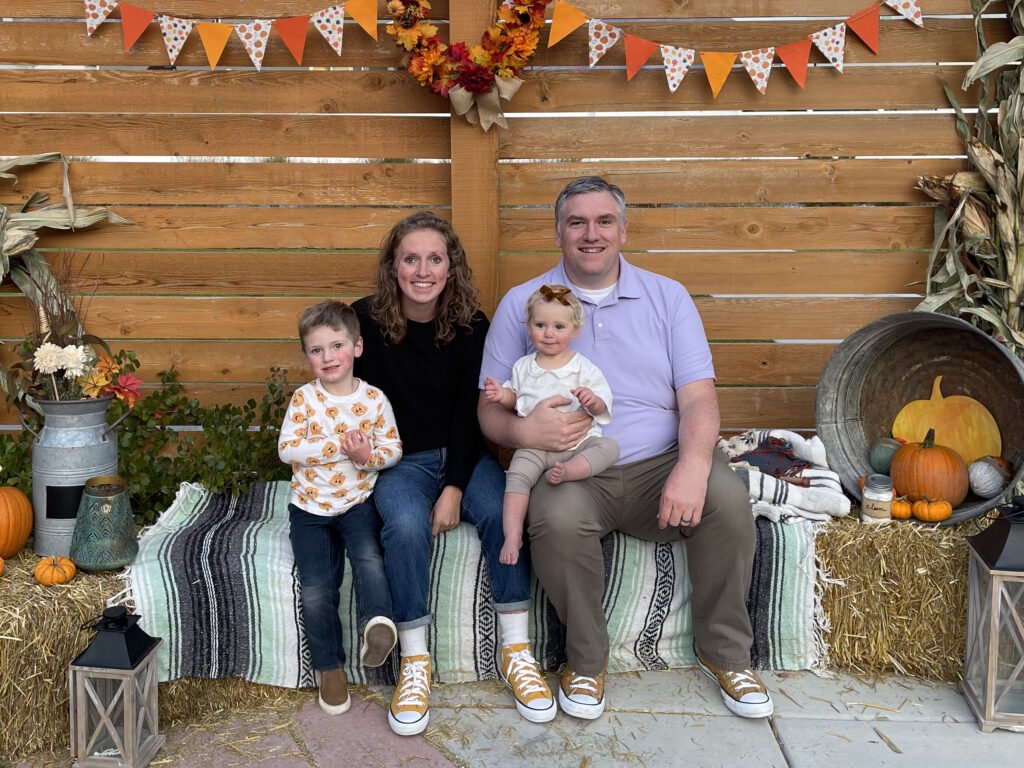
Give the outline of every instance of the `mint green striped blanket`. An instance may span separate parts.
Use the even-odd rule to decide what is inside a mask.
[[[288,482],[254,484],[248,494],[237,498],[208,492],[199,486],[183,483],[175,501],[141,537],[138,558],[128,570],[129,594],[146,632],[164,639],[158,657],[160,679],[238,677],[257,683],[303,688],[315,684],[302,624],[299,590],[288,535]],[[610,672],[694,665],[684,546],[644,542],[614,533],[603,541],[606,577],[605,605],[611,643]],[[806,521],[784,524],[757,519],[758,542],[748,606],[755,630],[754,666],[764,669],[812,669],[821,663],[813,527]],[[431,579],[430,608],[437,620],[428,633],[437,681],[456,682],[497,677],[497,624],[476,531],[465,524],[435,539]],[[564,660],[564,629],[536,582],[530,625],[535,654],[545,668],[554,669]],[[348,568],[342,588],[342,620],[350,681],[383,685],[394,681],[396,661],[375,670],[358,666],[359,649],[353,590]]]

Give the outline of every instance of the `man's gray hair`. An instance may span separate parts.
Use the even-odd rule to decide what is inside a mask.
[[[561,232],[562,216],[566,202],[572,197],[582,194],[597,192],[609,192],[615,200],[619,209],[619,213],[622,223],[625,224],[626,218],[625,195],[619,187],[610,183],[600,176],[587,176],[572,181],[563,188],[556,201],[555,208],[555,216],[556,230]]]

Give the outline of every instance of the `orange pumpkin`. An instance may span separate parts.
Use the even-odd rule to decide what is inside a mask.
[[[926,522],[940,522],[950,518],[952,511],[952,506],[949,501],[941,499],[933,500],[926,496],[924,499],[914,502],[912,506],[912,513],[916,519]]]
[[[893,458],[890,471],[896,493],[915,502],[929,496],[936,499],[945,499],[953,506],[959,505],[968,494],[968,468],[957,452],[945,446],[935,444],[934,430],[929,429],[922,443],[909,443],[901,448]]]
[[[0,558],[9,558],[18,553],[26,542],[32,530],[33,516],[31,503],[22,491],[12,486],[1,486],[0,491]]]
[[[73,579],[76,573],[76,566],[69,558],[53,556],[44,558],[38,562],[34,570],[34,577],[41,585],[50,586],[68,583]]]
[[[891,516],[895,519],[910,519],[912,512],[912,506],[910,501],[903,497],[900,497],[893,500],[891,510]]]
[[[974,398],[958,395],[943,397],[940,388],[942,376],[937,376],[934,380],[930,399],[913,401],[902,408],[896,417],[892,430],[892,437],[909,441],[920,441],[928,429],[935,428],[935,441],[956,451],[967,465],[985,455],[999,456],[1002,452],[1000,432],[995,420],[986,407]]]

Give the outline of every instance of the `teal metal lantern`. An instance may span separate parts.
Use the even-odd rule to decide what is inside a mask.
[[[125,480],[112,474],[90,478],[85,484],[70,545],[70,557],[79,568],[88,571],[101,571],[117,569],[130,564],[138,553],[138,544],[134,520],[129,504]]]

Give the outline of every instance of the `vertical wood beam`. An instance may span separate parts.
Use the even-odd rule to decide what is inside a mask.
[[[498,249],[498,126],[492,126],[488,132],[468,123],[464,117],[453,114],[450,120],[452,223],[466,251],[480,295],[483,309],[490,317],[497,303]],[[496,0],[450,0],[450,43],[464,41],[468,46],[477,45],[485,30],[496,18]]]

